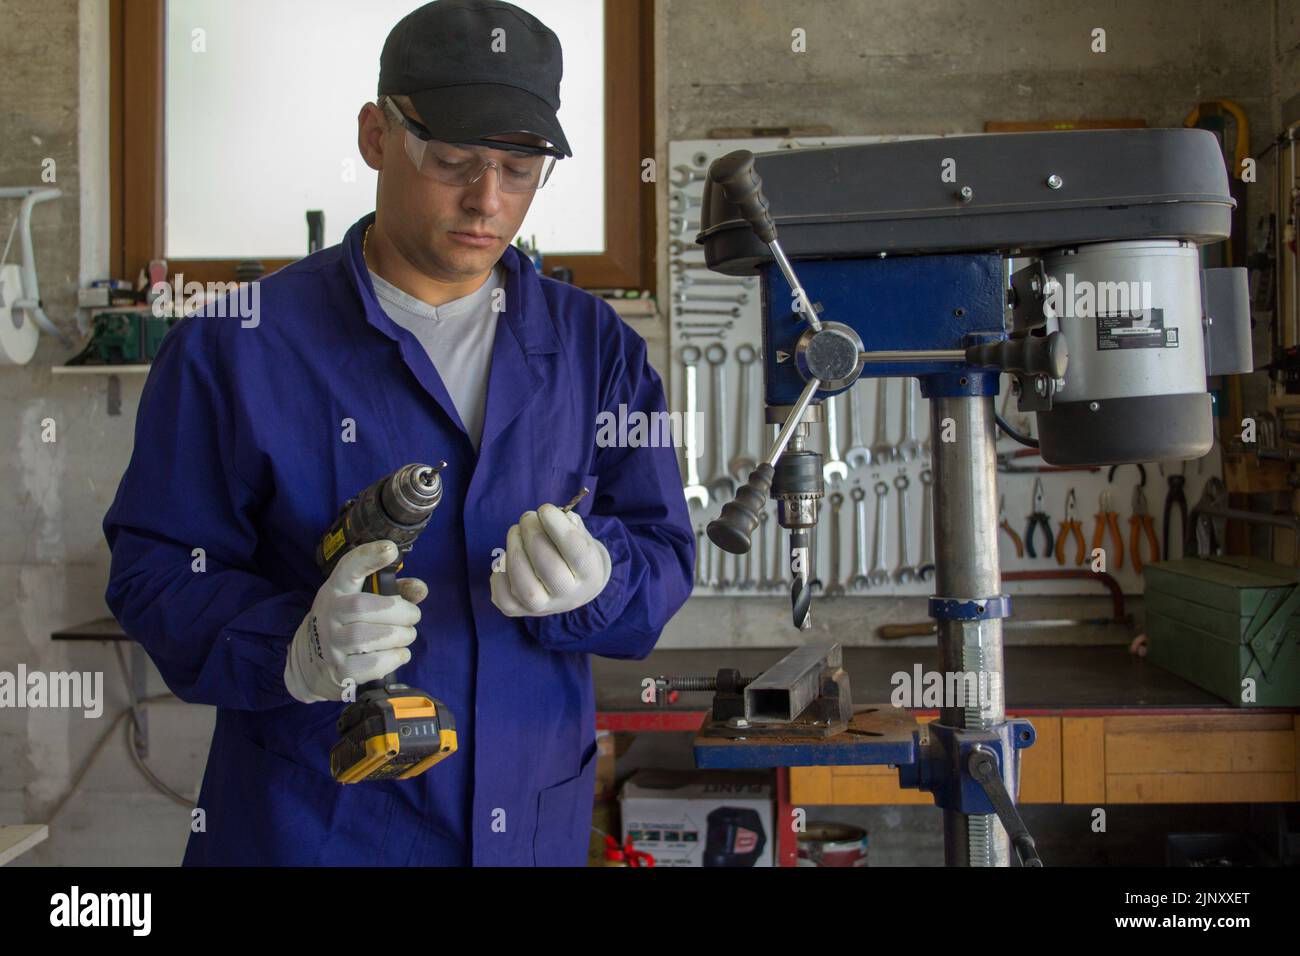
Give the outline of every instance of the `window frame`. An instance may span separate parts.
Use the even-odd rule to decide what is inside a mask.
[[[655,289],[656,270],[654,184],[641,182],[642,159],[654,156],[653,0],[605,0],[605,252],[594,254],[546,255],[544,268],[566,267],[572,270],[575,284],[585,287]],[[133,279],[151,260],[164,258],[165,188],[165,0],[110,0],[110,261],[114,275]],[[169,270],[200,282],[234,281],[238,259],[169,259]],[[261,259],[266,275],[291,263],[294,259]],[[610,64],[632,65],[632,69],[610,69]]]

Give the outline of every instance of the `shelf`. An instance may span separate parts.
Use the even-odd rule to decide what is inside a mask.
[[[55,375],[92,374],[147,374],[151,367],[151,364],[132,364],[130,365],[105,365],[53,366],[52,370]]]

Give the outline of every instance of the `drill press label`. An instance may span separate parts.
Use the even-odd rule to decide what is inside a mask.
[[[1139,312],[1118,312],[1097,315],[1097,350],[1102,351],[1120,349],[1177,348],[1179,344],[1177,327],[1165,328],[1163,309],[1150,309]]]

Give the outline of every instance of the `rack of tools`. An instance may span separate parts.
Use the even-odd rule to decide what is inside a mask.
[[[669,264],[670,406],[683,420],[681,458],[684,487],[697,537],[696,596],[787,592],[791,583],[782,534],[769,501],[748,555],[730,555],[713,546],[703,531],[743,482],[777,431],[763,422],[762,305],[757,277],[728,277],[709,270],[696,243],[704,178],[712,160],[739,148],[759,152],[919,138],[911,135],[795,139],[682,140],[670,142],[667,259]],[[825,403],[812,443],[825,457],[827,520],[813,538],[811,587],[818,596],[929,596],[933,590],[933,532],[930,457],[930,410],[914,378],[867,379]],[[1106,467],[1048,467],[1034,451],[999,431],[1000,555],[1002,570],[1101,569],[1116,578],[1126,593],[1142,593],[1142,567],[1162,558],[1183,556],[1188,511],[1209,480],[1222,474],[1218,447],[1199,461]],[[1095,593],[1087,581],[1005,581],[1006,593]],[[1033,416],[1018,413],[1009,376],[1004,376],[998,405],[1002,419],[1023,435],[1033,438]],[[1104,549],[1104,566],[1096,567],[1094,549]]]

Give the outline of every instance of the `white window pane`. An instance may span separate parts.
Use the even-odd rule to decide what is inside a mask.
[[[422,4],[409,0],[168,0],[166,34],[166,255],[170,258],[296,258],[306,253],[306,210],[325,210],[326,244],[338,242],[351,224],[374,208],[375,176],[356,150],[357,115],[362,105],[375,98],[380,55],[385,37],[400,18]],[[536,195],[519,234],[535,238],[544,254],[604,252],[604,0],[520,0],[515,4],[538,17],[559,36],[565,58],[559,119],[575,156],[560,161],[547,186]]]

